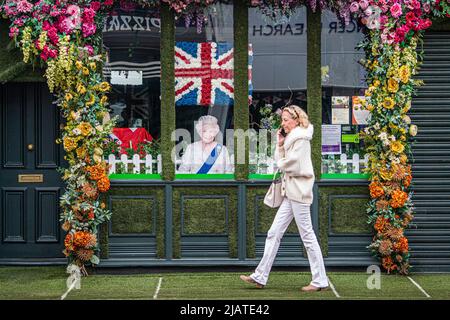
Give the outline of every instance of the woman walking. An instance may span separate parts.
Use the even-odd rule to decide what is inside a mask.
[[[307,114],[298,106],[293,105],[283,108],[281,127],[277,135],[277,147],[275,153],[278,168],[282,171],[282,193],[283,201],[268,232],[265,245],[264,255],[254,273],[249,276],[241,275],[241,280],[255,285],[259,288],[263,288],[267,283],[270,271],[275,258],[282,238],[288,226],[294,217],[303,243],[306,248],[312,275],[312,280],[310,284],[302,288],[302,291],[318,291],[328,289],[329,284],[326,274],[321,250],[312,226],[310,208],[313,198],[314,173],[311,158],[311,148],[310,143],[313,133],[313,126],[309,122]]]

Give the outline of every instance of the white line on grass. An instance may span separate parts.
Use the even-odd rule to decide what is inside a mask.
[[[164,278],[160,277],[159,280],[155,293],[153,297],[153,299],[157,299],[157,297],[159,293],[161,287],[162,279]]]
[[[337,298],[340,298],[340,296],[336,290],[330,279],[328,277],[328,281],[331,288],[333,292]]]
[[[416,282],[410,277],[409,276],[407,277],[418,289],[419,287],[419,289],[427,298],[431,298],[431,296]]]

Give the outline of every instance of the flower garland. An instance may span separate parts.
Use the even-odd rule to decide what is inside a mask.
[[[64,252],[71,262],[83,268],[86,263],[98,264],[98,259],[95,252],[98,247],[97,236],[97,226],[109,219],[111,215],[99,198],[100,193],[106,192],[110,186],[102,150],[115,121],[102,121],[107,112],[109,84],[103,81],[99,71],[103,63],[100,32],[105,12],[113,5],[114,0],[0,0],[0,14],[11,20],[10,35],[22,50],[25,62],[43,63],[47,66],[45,74],[50,90],[56,94],[58,104],[66,121],[62,136],[58,141],[63,144],[70,167],[61,170],[67,185],[66,192],[61,198],[63,229],[67,231]],[[276,12],[289,16],[298,6],[307,5],[314,11],[318,7],[334,10],[343,20],[348,21],[353,16],[367,27],[366,39],[360,45],[367,55],[363,63],[368,72],[367,81],[369,85],[365,106],[372,114],[368,127],[362,133],[369,154],[369,171],[372,179],[369,188],[371,199],[368,206],[369,220],[376,232],[372,243],[369,247],[387,272],[408,273],[410,268],[408,240],[404,235],[404,230],[413,219],[410,186],[412,175],[408,157],[411,152],[409,139],[417,134],[417,128],[407,115],[415,88],[421,82],[411,78],[416,74],[419,63],[416,49],[423,33],[431,24],[430,16],[450,16],[449,1],[435,0],[249,0],[249,5],[259,7],[268,14]],[[179,16],[184,13],[189,22],[195,14],[201,20],[201,11],[218,0],[162,0]],[[136,0],[149,5],[159,5],[160,1]]]
[[[103,58],[100,54],[101,44],[100,32],[105,10],[113,4],[113,0],[89,1],[41,0],[37,1],[19,0],[6,0],[0,4],[0,12],[12,21],[9,34],[21,48],[25,62],[40,62],[46,65],[45,75],[50,91],[55,93],[58,105],[66,122],[61,137],[57,142],[62,143],[66,153],[65,158],[69,164],[69,168],[59,169],[63,175],[63,179],[66,183],[66,190],[60,200],[62,228],[66,231],[64,254],[68,257],[69,263],[73,263],[84,269],[84,265],[89,263],[97,264],[99,260],[95,253],[98,248],[97,235],[97,226],[109,219],[111,214],[99,198],[100,194],[108,191],[110,184],[107,174],[107,167],[102,155],[102,146],[114,125],[114,121],[103,122],[103,118],[107,111],[106,107],[108,99],[106,95],[110,88],[108,82],[102,82],[101,68],[103,63]]]

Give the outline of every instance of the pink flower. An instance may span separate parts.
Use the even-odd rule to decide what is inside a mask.
[[[51,49],[46,45],[43,50],[41,54],[40,55],[43,60],[46,61],[50,58],[56,58],[57,56],[57,51],[55,49]]]
[[[58,30],[63,33],[70,34],[73,30],[75,26],[71,19],[69,18],[64,18],[62,15],[59,20],[58,26]]]
[[[83,14],[83,22],[88,24],[92,24],[94,22],[94,18],[96,13],[93,9],[89,8],[85,8]]]
[[[83,37],[86,38],[94,34],[95,34],[96,30],[96,25],[93,23],[83,23],[82,27]]]
[[[27,13],[32,11],[33,5],[29,2],[26,0],[20,0],[17,4],[17,10],[22,13]]]
[[[86,50],[90,56],[94,55],[94,48],[90,45],[85,45],[84,48]]]
[[[70,16],[80,16],[81,10],[79,6],[75,5],[69,5],[66,10],[66,14]]]
[[[105,0],[104,3],[105,6],[109,6],[113,5],[114,1],[115,0]]]
[[[413,0],[412,3],[412,7],[417,10],[421,8],[421,4],[420,1],[416,0]]]
[[[369,2],[366,0],[361,0],[359,3],[359,5],[362,10],[366,10],[369,5]]]
[[[350,11],[353,13],[357,12],[359,9],[359,4],[356,2],[352,2],[350,6]]]
[[[391,5],[390,11],[393,17],[396,18],[400,17],[402,14],[402,9],[401,5],[402,4],[396,3],[392,6]]]
[[[11,27],[9,33],[9,37],[13,38],[14,37],[18,36],[19,34],[19,29],[16,27]]]

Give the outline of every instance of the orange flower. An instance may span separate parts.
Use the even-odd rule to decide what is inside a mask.
[[[409,248],[408,241],[406,237],[403,237],[399,239],[399,241],[394,244],[394,249],[395,251],[403,253],[408,252]]]
[[[98,180],[102,179],[105,175],[105,167],[100,164],[98,164],[93,166],[89,166],[85,169],[90,173],[90,178],[93,180]]]
[[[76,231],[74,235],[73,244],[78,247],[85,248],[89,248],[95,246],[97,242],[96,237],[96,236],[86,231]]]
[[[404,178],[403,183],[404,187],[406,187],[406,188],[410,186],[412,179],[412,175],[410,174],[408,175]]]
[[[73,251],[74,249],[73,242],[73,238],[72,234],[68,233],[65,238],[64,243],[67,252],[69,251]]]
[[[371,183],[369,187],[370,191],[370,194],[372,198],[376,198],[380,197],[384,195],[384,190],[380,183],[374,181],[374,182]]]
[[[103,176],[102,178],[98,180],[97,185],[99,191],[102,192],[107,192],[109,190],[110,186],[110,181],[108,177],[107,176]]]
[[[91,209],[88,214],[88,219],[90,220],[94,220],[95,216],[94,210],[92,209]]]
[[[374,227],[377,232],[384,232],[386,228],[389,224],[389,220],[383,217],[384,216],[379,216],[376,221],[374,225]]]
[[[394,208],[398,208],[403,207],[408,197],[407,193],[401,190],[394,190],[392,194],[392,200],[391,198],[390,205]]]
[[[389,256],[382,258],[382,265],[385,270],[389,273],[394,270],[397,269],[397,265],[395,264],[390,256]]]

